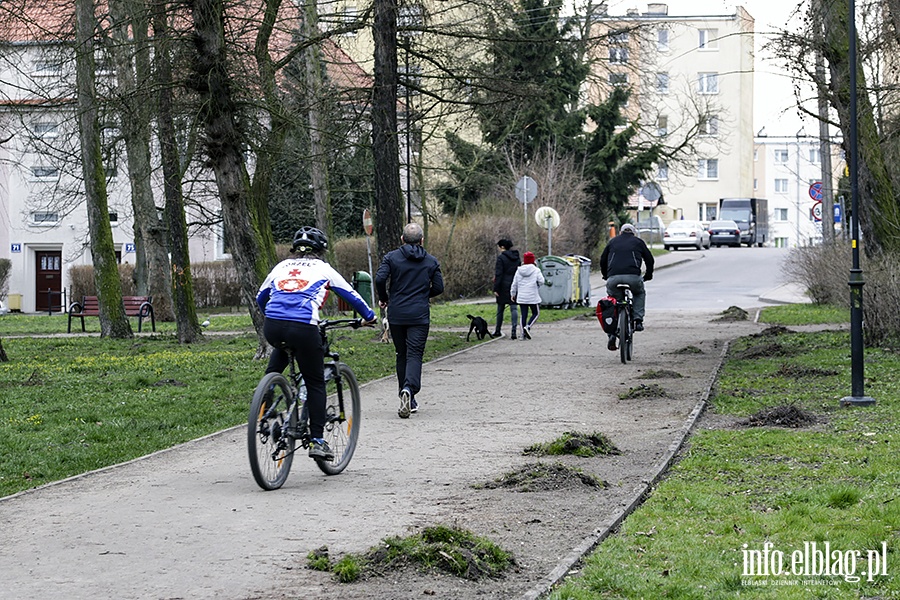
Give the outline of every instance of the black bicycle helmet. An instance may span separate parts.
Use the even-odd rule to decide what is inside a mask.
[[[323,252],[327,247],[328,243],[327,238],[323,232],[316,228],[308,226],[303,226],[295,233],[292,245],[292,253],[300,250],[304,252]]]

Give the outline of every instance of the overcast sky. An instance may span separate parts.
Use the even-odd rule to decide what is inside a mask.
[[[706,15],[734,15],[736,5],[742,6],[754,19],[756,55],[754,85],[754,133],[765,125],[767,134],[794,136],[801,127],[807,135],[818,135],[818,126],[808,119],[802,121],[796,111],[792,79],[770,59],[763,47],[772,34],[790,27],[789,21],[801,0],[747,0],[743,2],[730,2],[722,0],[662,0],[662,4],[667,4],[669,16]],[[636,8],[641,12],[645,12],[650,1],[622,0],[607,0],[610,15],[623,14],[630,8]]]

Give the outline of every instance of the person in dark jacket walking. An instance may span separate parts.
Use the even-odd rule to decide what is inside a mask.
[[[511,338],[516,339],[518,316],[517,304],[511,299],[510,290],[514,276],[520,263],[519,250],[512,250],[513,242],[506,238],[498,240],[498,248],[499,252],[495,264],[495,273],[493,283],[493,292],[496,299],[497,306],[496,327],[491,337],[498,337],[502,335],[502,327],[506,306],[509,305],[511,317]]]
[[[643,331],[646,296],[644,281],[649,281],[653,278],[654,259],[645,242],[637,235],[633,225],[627,223],[621,227],[620,234],[611,239],[602,252],[600,259],[601,274],[606,281],[607,293],[620,301],[624,299],[624,294],[616,287],[621,283],[628,284],[632,290],[634,301],[635,331]],[[610,334],[608,345],[609,350],[616,350],[616,337]],[[647,268],[641,277],[642,263]]]
[[[430,324],[430,298],[443,293],[444,285],[439,263],[436,258],[426,252],[422,244],[424,234],[420,225],[410,222],[404,228],[401,238],[402,246],[386,254],[376,272],[375,283],[381,308],[386,309],[391,334],[396,354],[396,369],[400,392],[399,418],[408,418],[410,414],[418,411],[418,403],[415,396],[421,389],[422,360]]]

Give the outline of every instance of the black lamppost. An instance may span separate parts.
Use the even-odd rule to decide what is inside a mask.
[[[864,395],[863,333],[862,329],[863,315],[863,297],[862,290],[864,283],[859,261],[859,235],[858,142],[857,119],[858,115],[857,98],[857,59],[855,13],[855,0],[849,0],[849,51],[850,107],[850,150],[851,224],[852,266],[850,271],[851,331],[851,361],[852,373],[851,377],[852,395],[842,398],[840,402],[842,406],[869,406],[875,404],[875,399]]]

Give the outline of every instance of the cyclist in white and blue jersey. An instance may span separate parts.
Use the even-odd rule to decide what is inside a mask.
[[[273,348],[265,373],[283,372],[290,359],[284,348],[289,348],[295,355],[307,389],[307,405],[309,409],[310,433],[312,440],[309,451],[309,457],[333,460],[334,454],[323,438],[325,421],[326,389],[324,374],[324,350],[319,329],[319,310],[332,290],[349,303],[367,324],[375,321],[375,312],[341,275],[320,257],[327,247],[327,237],[318,229],[311,227],[301,227],[294,236],[291,253],[295,255],[279,263],[267,277],[257,293],[256,301],[265,316],[264,337]]]

